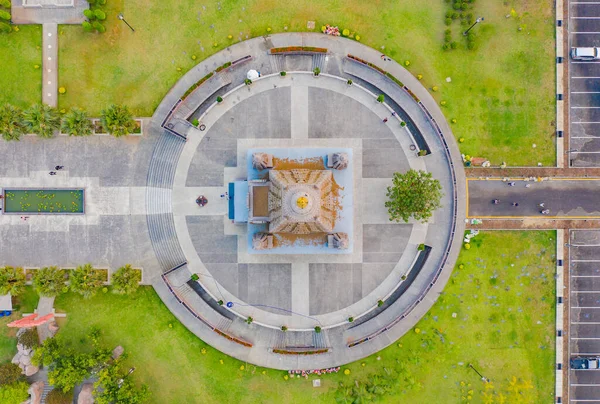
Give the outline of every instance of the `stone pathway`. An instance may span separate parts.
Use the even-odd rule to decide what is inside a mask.
[[[40,299],[38,303],[37,312],[38,316],[41,317],[45,315],[53,313],[53,306],[55,298],[53,297],[48,297],[40,296]],[[52,333],[49,329],[49,324],[48,322],[44,324],[37,327],[39,339],[42,344],[47,338],[52,337]]]
[[[58,101],[58,25],[55,23],[47,23],[43,25],[43,47],[42,58],[43,62],[42,89],[42,101],[43,103],[53,107],[57,107]]]

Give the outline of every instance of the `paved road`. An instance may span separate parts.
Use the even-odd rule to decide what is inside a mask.
[[[580,356],[600,355],[600,230],[576,230],[570,232],[569,250],[570,268],[570,312],[569,357]],[[583,402],[600,403],[600,370],[569,370],[569,380],[570,392],[569,397],[571,402]]]
[[[600,62],[588,62],[572,61],[568,55],[570,78],[569,86],[570,96],[570,142],[568,151],[570,158],[570,165],[574,167],[600,167]],[[569,4],[569,20],[567,24],[570,47],[585,47],[600,46],[600,3],[592,0],[571,0]]]
[[[515,186],[508,186],[509,182],[504,182],[500,180],[468,180],[468,206],[467,217],[487,218],[530,217],[541,218],[545,217],[562,218],[568,217],[572,218],[579,217],[587,218],[600,217],[600,180],[573,179],[569,180],[554,180],[538,182],[530,181],[514,181]],[[543,209],[538,205],[544,202],[544,207],[550,210],[549,216],[544,216],[539,212]],[[491,202],[495,199],[499,199],[498,205]],[[519,206],[512,206],[516,202]]]

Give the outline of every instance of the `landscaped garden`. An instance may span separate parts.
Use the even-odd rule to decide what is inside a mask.
[[[150,386],[154,403],[191,402],[201,396],[205,402],[324,402],[361,395],[364,399],[383,391],[382,402],[434,402],[444,396],[448,402],[512,402],[535,403],[550,401],[554,390],[554,348],[555,232],[489,232],[473,237],[470,250],[463,249],[450,282],[434,307],[414,329],[394,344],[375,355],[343,367],[339,373],[298,379],[287,376],[286,372],[259,368],[224,355],[201,341],[176,320],[150,287],[142,287],[132,295],[115,295],[107,289],[86,300],[74,293],[60,294],[55,303],[56,310],[67,312],[67,319],[59,319],[61,336],[76,350],[85,350],[89,343],[86,338],[93,326],[100,328],[104,344],[110,348],[121,344],[129,355],[125,367],[135,366],[134,380]],[[14,344],[4,328],[1,346]],[[492,381],[484,384],[469,364]],[[314,389],[310,381],[321,378],[322,387]],[[10,356],[8,352],[2,355],[6,361]]]
[[[84,213],[84,190],[80,189],[52,190],[18,189],[4,189],[4,212],[11,213]]]

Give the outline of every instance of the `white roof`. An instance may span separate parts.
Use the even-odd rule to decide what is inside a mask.
[[[12,301],[10,293],[5,295],[0,295],[0,310],[8,310],[12,311]]]
[[[255,70],[249,70],[247,74],[247,79],[251,80],[255,80],[255,79],[259,78],[259,73]]]

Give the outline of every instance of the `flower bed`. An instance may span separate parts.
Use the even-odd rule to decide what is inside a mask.
[[[205,76],[189,88],[184,94],[181,98],[181,100],[183,100],[189,96],[193,91],[207,80],[212,77],[214,73],[210,72]]]
[[[237,343],[247,347],[251,347],[253,346],[252,344],[234,337],[230,336],[229,334],[225,333],[220,330],[216,328],[214,328],[214,331],[218,334],[228,339],[229,340]]]
[[[329,352],[329,348],[323,348],[325,349],[305,350],[295,350],[277,349],[273,349],[273,353],[287,355],[312,355],[321,354]]]
[[[215,72],[217,72],[217,73],[231,66],[232,64],[232,62],[226,62],[226,63],[216,68]]]
[[[290,47],[270,48],[270,54],[276,54],[287,53],[300,52],[323,53],[327,53],[327,49],[325,48],[312,47],[298,46],[288,46]]]
[[[387,75],[387,72],[374,64],[367,61],[363,59],[357,57],[350,54],[348,54],[347,57],[358,62],[366,65],[380,72],[381,74],[386,75]]]

